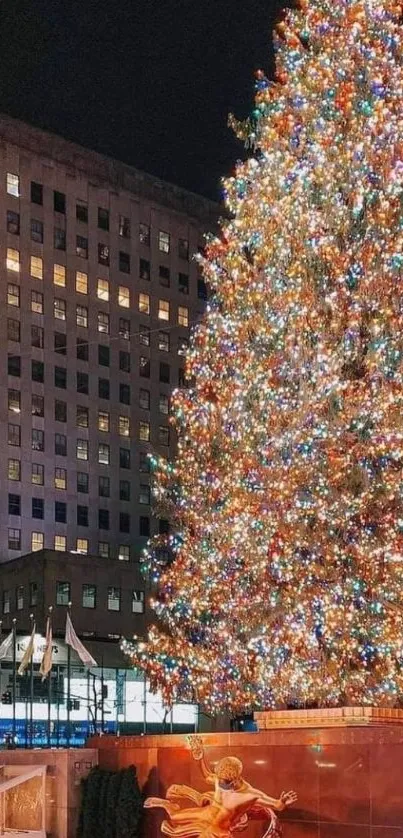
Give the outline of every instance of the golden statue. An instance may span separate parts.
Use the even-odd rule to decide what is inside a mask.
[[[146,808],[161,807],[167,812],[170,820],[164,820],[161,827],[162,833],[175,838],[232,838],[234,833],[246,829],[249,819],[264,816],[269,819],[269,824],[262,838],[279,838],[281,833],[277,817],[274,810],[281,811],[294,803],[297,799],[295,792],[283,792],[278,799],[272,798],[262,791],[251,786],[242,776],[243,766],[240,760],[232,756],[221,759],[213,772],[206,762],[201,737],[193,736],[188,738],[193,758],[199,762],[204,777],[207,783],[214,785],[214,791],[201,793],[185,785],[173,785],[168,788],[166,798],[148,798],[144,804]],[[181,809],[177,800],[191,800],[196,806]]]

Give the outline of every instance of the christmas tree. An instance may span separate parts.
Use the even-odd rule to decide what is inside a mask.
[[[167,701],[192,697],[208,708],[238,710],[290,705],[397,704],[403,687],[403,229],[402,206],[403,144],[403,82],[400,4],[385,0],[306,0],[285,14],[275,30],[276,73],[273,81],[257,73],[255,110],[246,124],[232,122],[252,153],[223,184],[230,218],[222,224],[221,236],[210,239],[201,265],[212,293],[203,323],[195,329],[187,361],[189,387],[174,395],[173,423],[178,433],[178,455],[175,463],[156,462],[156,504],[172,518],[171,534],[152,541],[147,558],[156,587],[153,605],[158,618],[145,643],[124,643],[135,664],[145,669],[154,688],[162,689]]]

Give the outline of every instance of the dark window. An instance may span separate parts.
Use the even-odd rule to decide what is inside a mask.
[[[150,378],[150,359],[144,356],[140,356],[139,365],[139,371],[140,377]]]
[[[88,394],[89,390],[89,377],[87,373],[83,372],[77,371],[76,376],[77,387],[76,388],[78,393]]]
[[[169,426],[165,426],[161,425],[163,426],[159,426],[158,440],[159,444],[168,446],[169,444]]]
[[[189,279],[188,275],[181,273],[179,273],[178,278],[178,291],[181,293],[188,295],[189,293]]]
[[[40,498],[32,498],[32,518],[43,519],[44,517],[44,500]]]
[[[98,523],[99,529],[108,530],[109,530],[109,511],[105,509],[99,509],[98,512]]]
[[[98,207],[98,228],[109,232],[109,210],[102,208]]]
[[[170,285],[170,271],[169,267],[161,265],[159,267],[159,275],[160,285],[164,287],[169,287]]]
[[[14,494],[8,494],[8,514],[11,515],[20,516],[21,512],[21,502],[20,495]]]
[[[119,517],[119,528],[120,532],[129,533],[130,531],[130,514],[125,512],[120,512]]]
[[[98,345],[98,365],[110,366],[110,347],[103,345]]]
[[[148,516],[140,516],[139,519],[139,535],[142,537],[149,537],[150,535],[150,520]]]
[[[19,425],[12,424],[8,424],[8,444],[10,445],[19,447],[21,443],[21,430]]]
[[[37,429],[32,429],[32,450],[39,451],[44,451],[44,431]]]
[[[100,378],[98,380],[98,394],[100,398],[109,399],[110,397],[110,383],[108,379]]]
[[[20,391],[13,389],[8,389],[8,410],[16,413],[20,413],[21,409],[21,396]]]
[[[179,337],[178,340],[178,355],[186,355],[189,345],[189,339],[186,337]]]
[[[68,606],[70,602],[71,596],[71,587],[69,582],[57,581],[56,584],[56,604],[60,606]]]
[[[160,331],[158,337],[158,349],[161,351],[169,352],[170,348],[170,336],[168,332],[166,332]]]
[[[38,603],[38,586],[37,582],[30,582],[30,605],[31,607],[35,607]]]
[[[62,333],[54,332],[54,351],[61,355],[66,355],[67,339],[66,334]]]
[[[88,427],[89,421],[89,410],[87,406],[78,405],[76,409],[76,425],[79,427]]]
[[[123,215],[119,215],[119,236],[128,239],[130,238],[130,219]]]
[[[139,461],[139,469],[140,473],[149,473],[150,471],[150,460],[148,455],[147,452],[141,451],[140,450]]]
[[[130,405],[130,385],[121,383],[119,385],[119,399],[121,403],[125,404]]]
[[[207,292],[207,287],[205,281],[201,278],[200,277],[197,281],[197,295],[199,299],[206,300],[208,295]]]
[[[101,243],[98,243],[98,261],[99,263],[104,265],[109,266],[109,246],[105,244]]]
[[[21,360],[20,356],[8,355],[8,375],[14,376],[19,378],[21,374]]]
[[[160,361],[159,370],[159,378],[160,382],[165,383],[169,383],[170,381],[170,368],[168,364],[161,362]]]
[[[150,391],[146,389],[142,388],[140,388],[139,393],[139,407],[145,410],[149,410],[150,408]]]
[[[62,368],[55,365],[54,372],[54,383],[55,387],[59,388],[66,389],[67,381],[67,372],[66,368]]]
[[[44,363],[41,361],[37,361],[33,360],[31,363],[31,376],[32,380],[37,382],[44,383]]]
[[[150,327],[145,325],[140,325],[139,330],[139,341],[141,345],[145,346],[149,346],[150,344]]]
[[[119,496],[121,501],[130,501],[130,497],[131,491],[130,486],[130,482],[126,480],[121,480],[119,486]]]
[[[123,448],[119,448],[119,460],[120,468],[129,469],[130,469],[130,464],[131,460],[130,453],[130,449]]]
[[[131,366],[130,361],[130,354],[127,352],[123,351],[119,351],[119,368],[120,370],[125,372],[130,373]]]
[[[110,495],[110,478],[106,476],[99,476],[99,496],[102,497],[109,497]]]
[[[65,434],[55,433],[55,454],[61,456],[67,456],[67,438]]]
[[[55,400],[54,407],[54,415],[55,421],[59,421],[65,423],[67,420],[67,403],[63,401]]]
[[[20,218],[19,214],[13,211],[9,210],[7,212],[7,232],[12,234],[19,235],[20,231]]]
[[[127,253],[120,251],[119,252],[119,270],[122,272],[129,274],[130,272],[130,255]]]
[[[31,328],[31,345],[34,347],[43,349],[44,345],[44,332],[43,327],[32,325]]]
[[[31,202],[39,205],[43,205],[43,185],[36,182],[31,182],[31,186],[30,195]]]
[[[87,473],[79,472],[77,474],[77,492],[84,493],[88,493],[89,485],[89,477]]]
[[[159,519],[159,534],[168,534],[170,530],[170,525],[168,520],[166,519]]]
[[[88,341],[81,338],[76,338],[76,355],[78,360],[88,361],[89,356]]]
[[[66,523],[67,515],[67,506],[65,502],[56,501],[54,509],[54,516],[55,522],[60,523]]]
[[[139,242],[144,245],[146,246],[150,246],[150,226],[144,223],[140,222],[139,227]]]
[[[183,259],[188,260],[189,256],[189,244],[188,240],[181,238],[179,238],[178,245],[178,253],[179,257]]]
[[[66,208],[66,197],[64,193],[54,190],[54,211],[60,213],[65,214]]]
[[[76,255],[86,259],[88,258],[88,238],[78,235],[76,237]]]
[[[7,324],[7,336],[8,340],[11,340],[16,342],[20,342],[20,334],[21,330],[19,321],[8,317]]]
[[[185,371],[183,368],[179,368],[178,371],[178,386],[181,387],[187,387],[187,380],[185,375]]]
[[[54,249],[65,251],[66,249],[66,233],[64,229],[55,227],[54,230]]]
[[[130,338],[130,322],[128,319],[124,318],[119,318],[119,336],[125,340],[129,340]]]
[[[141,279],[149,281],[150,279],[150,263],[149,261],[142,258],[140,258],[139,263],[139,275]]]
[[[77,506],[77,525],[79,526],[88,527],[88,506],[78,505]]]
[[[39,220],[35,219],[31,219],[31,240],[39,243],[43,243],[43,222]]]
[[[140,484],[139,491],[139,503],[145,505],[149,505],[150,503],[150,486],[147,484]]]
[[[82,202],[77,202],[76,205],[76,219],[84,223],[88,223],[88,207],[86,203]]]
[[[44,397],[37,394],[32,394],[31,411],[32,415],[42,417],[44,416]]]

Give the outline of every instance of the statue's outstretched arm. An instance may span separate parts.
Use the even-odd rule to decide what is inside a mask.
[[[286,792],[282,792],[279,798],[272,798],[260,790],[249,787],[248,791],[252,793],[256,793],[258,799],[256,805],[267,806],[277,811],[282,811],[287,807],[293,804],[297,800],[297,796],[294,791]]]
[[[200,763],[200,766],[204,779],[211,784],[215,784],[216,776],[208,764],[205,758],[203,743],[201,737],[193,735],[188,737],[188,740],[193,758]]]

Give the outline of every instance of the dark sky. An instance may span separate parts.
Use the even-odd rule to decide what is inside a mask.
[[[248,116],[253,104],[253,73],[259,66],[269,71],[271,64],[271,28],[276,0],[105,0],[0,0],[0,110],[40,126],[212,198],[219,198],[219,177],[231,171],[235,160],[243,155],[243,149],[227,126],[227,114],[231,109],[239,117]]]

